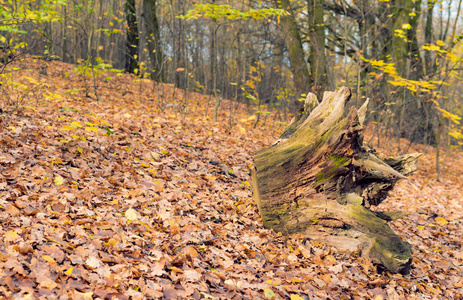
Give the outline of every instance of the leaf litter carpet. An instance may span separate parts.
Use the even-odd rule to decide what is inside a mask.
[[[253,152],[273,143],[282,129],[272,114],[254,129],[255,119],[239,108],[234,117],[235,125],[229,129],[230,104],[224,100],[216,125],[206,115],[208,97],[189,92],[188,108],[183,109],[184,92],[169,85],[158,85],[126,75],[97,79],[99,101],[85,96],[84,82],[69,65],[53,61],[44,74],[33,67],[43,63],[28,60],[24,71],[14,72],[14,80],[21,83],[22,91],[3,89],[13,99],[24,94],[24,88],[32,88],[20,109],[11,114],[3,112],[0,127],[0,297],[18,299],[371,299],[461,299],[463,292],[462,210],[463,168],[461,153],[444,156],[441,182],[436,182],[433,152],[421,157],[419,173],[400,183],[378,210],[402,210],[408,213],[407,217],[390,223],[393,229],[413,245],[414,259],[411,274],[407,276],[387,273],[378,274],[374,266],[358,256],[300,236],[285,237],[264,228],[252,198],[249,175]]]

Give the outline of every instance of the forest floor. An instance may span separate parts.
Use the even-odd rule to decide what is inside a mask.
[[[412,245],[414,257],[410,276],[388,273],[378,274],[375,267],[356,253],[345,252],[313,240],[305,240],[300,236],[286,237],[264,228],[252,196],[249,173],[254,151],[272,145],[284,128],[272,113],[254,128],[255,117],[248,115],[243,104],[236,112],[234,127],[229,126],[230,102],[223,100],[218,123],[212,122],[212,100],[208,106],[208,97],[190,92],[187,109],[182,104],[185,93],[168,85],[159,85],[127,75],[100,74],[97,79],[99,102],[93,94],[93,78],[87,81],[91,98],[87,97],[84,82],[71,65],[50,61],[47,67],[38,67],[44,63],[27,60],[19,64],[11,79],[17,82],[15,90],[3,85],[2,103],[4,111],[8,100],[23,103],[14,113],[1,112],[0,125],[0,292],[0,298],[121,299],[267,299],[461,299],[463,295],[463,194],[463,160],[460,153],[445,154],[442,159],[442,174],[439,182],[436,178],[433,148],[420,159],[419,172],[398,184],[378,210],[402,210],[408,213],[407,217],[390,223],[393,230]],[[390,140],[385,148],[376,149],[388,155],[396,147]],[[412,146],[411,152],[422,152],[421,146]]]

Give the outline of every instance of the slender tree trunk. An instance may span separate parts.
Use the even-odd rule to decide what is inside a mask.
[[[432,34],[433,36],[433,12],[436,1],[437,0],[427,0],[427,12],[426,16],[425,35],[425,45],[430,45],[433,39]],[[434,71],[434,69],[430,51],[425,51],[424,56],[425,71],[425,75],[431,75]]]
[[[325,30],[324,21],[323,0],[307,0],[310,44],[310,54],[309,58],[311,75],[313,82],[312,91],[319,96],[322,95],[328,85],[325,50]]]
[[[417,31],[418,20],[420,12],[421,0],[414,1],[406,0],[396,0],[392,15],[393,15],[393,21],[390,30],[393,34],[392,39],[392,56],[396,63],[398,74],[403,77],[406,77],[407,72],[410,72],[411,77],[415,78],[419,78],[422,74],[421,60],[416,37]]]
[[[103,32],[99,29],[103,28],[103,24],[104,20],[102,16],[103,16],[103,10],[104,12],[103,5],[104,1],[100,0],[99,3],[98,7],[98,11],[95,12],[97,16],[96,20],[97,28],[96,26],[97,32],[97,36],[95,46],[96,50],[95,52],[95,56],[100,58],[104,58],[105,54],[105,50],[103,46]]]
[[[133,73],[135,69],[138,69],[139,43],[138,25],[137,22],[135,0],[126,0],[124,5],[124,9],[127,25],[126,53],[125,54],[125,68],[126,72]]]
[[[419,24],[418,25],[419,18],[421,14],[421,0],[417,0],[413,1],[409,1],[414,3],[410,9],[412,13],[408,13],[410,18],[409,20],[410,28],[407,32],[407,38],[409,42],[409,50],[407,54],[410,62],[410,74],[409,78],[414,80],[418,80],[423,77],[423,61],[421,57],[419,44],[418,43],[417,32]],[[415,15],[412,15],[414,11]]]
[[[63,5],[63,19],[62,30],[61,45],[62,51],[61,56],[61,60],[64,62],[66,62],[67,49],[67,30],[66,32],[67,26],[67,17],[66,10],[67,6],[65,5]]]
[[[310,89],[312,83],[306,61],[304,50],[302,46],[302,41],[298,27],[291,9],[289,0],[282,0],[280,1],[275,1],[276,5],[280,8],[288,11],[289,15],[281,17],[281,25],[286,47],[288,52],[288,57],[290,61],[290,66],[293,78],[297,96],[298,96],[302,93],[307,93]],[[302,104],[298,101],[296,96],[296,100],[293,104],[299,111],[302,107]]]
[[[160,81],[164,81],[162,66],[163,67],[162,61],[163,57],[160,38],[160,29],[157,17],[156,10],[157,0],[143,0],[143,14],[145,29],[144,33],[146,38],[148,52],[151,63],[152,70],[150,70],[151,76],[154,80]]]
[[[212,85],[213,93],[216,101],[215,102],[213,114],[213,118],[214,122],[218,122],[218,110],[220,106],[221,102],[221,98],[219,96],[217,92],[217,32],[219,28],[217,24],[214,24],[213,32],[211,42],[212,51],[210,52],[212,53],[211,57],[211,61],[212,81],[213,79]]]

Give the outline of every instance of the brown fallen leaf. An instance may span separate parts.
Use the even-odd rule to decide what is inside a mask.
[[[85,261],[85,265],[91,269],[95,269],[100,267],[103,263],[95,256],[91,256]]]
[[[12,230],[10,231],[9,231],[4,234],[5,236],[5,242],[8,243],[15,242],[19,240],[20,238],[17,232],[13,230]]]
[[[198,272],[198,271],[190,269],[186,270],[184,270],[182,276],[180,276],[180,279],[185,281],[186,282],[199,282],[202,277],[201,273]]]
[[[43,288],[51,290],[56,288],[60,286],[55,282],[55,281],[50,278],[46,277],[39,277],[41,278],[37,278],[37,280],[39,284],[39,288]]]

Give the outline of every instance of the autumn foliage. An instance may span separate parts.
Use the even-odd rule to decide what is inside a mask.
[[[413,246],[414,257],[410,276],[378,272],[374,266],[354,252],[344,252],[319,242],[296,236],[287,237],[263,228],[250,188],[250,166],[254,152],[273,143],[282,130],[271,114],[254,128],[255,119],[239,108],[233,126],[229,126],[229,103],[225,100],[219,114],[220,123],[212,123],[208,97],[192,92],[185,107],[183,91],[174,91],[172,85],[157,86],[151,81],[102,71],[97,77],[98,102],[87,90],[82,78],[71,65],[57,62],[28,61],[18,62],[14,77],[16,88],[10,90],[3,84],[0,123],[0,294],[8,298],[56,298],[60,296],[76,299],[108,298],[129,299],[356,299],[457,299],[463,296],[462,263],[462,199],[463,165],[460,152],[443,157],[441,182],[436,181],[432,152],[422,156],[419,173],[399,183],[388,199],[380,205],[379,210],[402,210],[408,213],[405,218],[391,222],[391,227]],[[394,154],[391,141],[381,152]],[[423,152],[417,145],[412,152]]]

